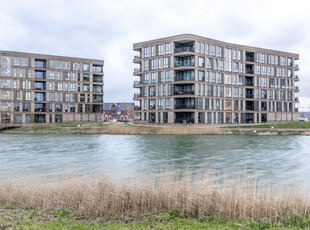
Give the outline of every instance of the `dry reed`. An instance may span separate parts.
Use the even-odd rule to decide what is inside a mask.
[[[69,132],[73,133],[94,134],[116,134],[139,135],[214,135],[231,134],[231,132],[217,127],[184,127],[174,126],[176,127],[171,126],[167,127],[145,126],[137,126],[118,124],[113,124],[115,125],[110,125],[102,127],[91,127],[88,129],[77,129]]]
[[[106,175],[99,177],[91,177],[87,178],[78,176],[63,177],[60,179],[23,181],[22,179],[13,178],[13,180],[0,182],[0,205],[13,206],[24,208],[33,208],[47,210],[70,210],[93,216],[105,216],[116,217],[124,214],[133,216],[142,214],[157,213],[164,211],[177,211],[185,215],[199,217],[205,217],[209,216],[248,220],[258,219],[275,221],[280,218],[296,216],[309,217],[310,205],[308,196],[299,192],[299,190],[291,188],[276,188],[257,180],[250,181],[243,177],[232,181],[226,180],[217,188],[218,183],[211,179],[208,173],[194,176],[189,173],[181,177],[174,174],[168,174],[158,177],[148,176],[142,173],[138,180],[131,180],[125,177],[122,182],[112,179]]]

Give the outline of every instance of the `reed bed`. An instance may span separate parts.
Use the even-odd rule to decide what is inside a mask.
[[[136,126],[130,125],[116,124],[114,125],[109,125],[101,127],[91,127],[84,129],[78,129],[70,131],[72,133],[95,134],[116,134],[137,135],[218,135],[229,134],[232,132],[216,127],[170,127],[172,126],[167,127],[145,126]]]
[[[157,177],[143,173],[137,178],[125,178],[121,181],[112,179],[108,175],[83,177],[79,176],[67,176],[47,180],[41,179],[23,181],[22,179],[14,178],[10,181],[1,181],[0,186],[0,205],[11,206],[23,208],[32,208],[46,210],[69,210],[96,217],[107,216],[114,218],[126,215],[134,217],[142,214],[159,213],[166,211],[176,211],[186,216],[193,217],[221,217],[236,220],[257,220],[276,221],[282,218],[299,217],[309,217],[310,209],[310,203],[307,193],[301,193],[296,186],[290,187],[275,187],[260,180],[247,180],[245,176],[231,181],[227,180],[222,181],[221,186],[207,173],[193,176],[190,172],[180,177],[175,174],[167,174]]]

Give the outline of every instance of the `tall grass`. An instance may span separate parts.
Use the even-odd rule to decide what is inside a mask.
[[[184,215],[196,217],[205,217],[209,216],[233,219],[251,220],[255,219],[275,221],[279,219],[298,216],[303,217],[309,217],[310,209],[309,197],[301,192],[295,187],[285,188],[274,187],[258,180],[247,180],[245,176],[232,181],[226,180],[218,187],[208,173],[194,176],[189,173],[181,177],[174,174],[168,174],[158,177],[150,176],[142,173],[138,179],[133,180],[125,177],[123,181],[113,180],[107,175],[86,178],[78,176],[58,178],[43,181],[39,179],[30,181],[14,178],[10,181],[1,181],[0,186],[0,204],[10,206],[48,210],[70,210],[93,216],[105,216],[116,217],[122,215],[136,216],[141,214],[158,213],[165,211],[177,211]]]
[[[89,133],[94,134],[118,134],[141,135],[204,135],[202,134],[209,135],[215,135],[228,134],[232,132],[216,127],[166,127],[144,126],[137,126],[118,124],[114,124],[112,125],[108,125],[101,127],[92,127],[86,130],[86,129],[82,130],[78,129],[71,131],[71,133],[81,133],[85,134]]]

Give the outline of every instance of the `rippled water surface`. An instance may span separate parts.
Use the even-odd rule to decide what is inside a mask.
[[[304,136],[176,136],[157,136],[147,135],[143,136],[125,135],[58,135],[54,134],[30,135],[0,134],[0,169],[3,175],[14,173],[18,174],[30,172],[39,175],[62,173],[70,168],[85,173],[93,171],[113,173],[134,173],[142,169],[149,169],[157,173],[168,165],[172,168],[181,170],[191,170],[195,172],[200,172],[210,167],[213,173],[220,175],[246,172],[250,176],[259,176],[268,177],[287,182],[301,181],[309,184],[310,172],[310,136]]]

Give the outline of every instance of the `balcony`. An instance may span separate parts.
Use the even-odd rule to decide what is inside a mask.
[[[175,57],[175,61],[174,66],[177,67],[183,67],[190,66],[194,67],[195,65],[194,60],[194,56],[188,56],[186,57]]]
[[[134,55],[134,60],[142,59],[141,58],[141,56],[139,55]]]
[[[195,52],[194,46],[194,42],[193,41],[191,42],[186,42],[180,41],[182,42],[175,42],[175,48],[174,52],[176,53],[187,52]]]
[[[184,105],[180,104],[182,105],[175,105],[175,109],[195,109],[195,105]]]
[[[299,92],[299,87],[297,86],[295,86],[295,92]]]
[[[299,71],[299,67],[298,64],[295,64],[295,71]]]
[[[295,112],[298,112],[298,108],[295,108]]]
[[[134,98],[138,98],[142,96],[141,95],[140,93],[135,93],[134,96]]]
[[[246,52],[246,61],[249,62],[254,62],[254,52]]]
[[[245,86],[254,86],[254,82],[253,77],[245,77]]]
[[[175,48],[175,53],[186,52],[194,52],[194,47],[189,47],[191,46],[187,47],[183,47]]]
[[[102,83],[103,83],[103,76],[101,75],[93,75],[93,82]]]
[[[194,91],[174,91],[174,95],[194,95]]]
[[[35,71],[35,79],[46,79],[46,72],[44,71]]]
[[[149,108],[149,110],[155,110],[156,108],[156,106],[154,105],[150,105]]]
[[[136,73],[141,72],[141,68],[134,68],[134,72]]]
[[[93,99],[93,103],[103,103],[103,98],[101,97],[94,97]]]
[[[35,68],[46,68],[46,60],[40,60],[36,59],[35,62]]]
[[[297,83],[299,80],[298,75],[295,75],[294,79]]]
[[[254,74],[254,65],[252,64],[246,64],[246,74]]]
[[[103,66],[101,65],[93,65],[93,72],[98,73],[102,73],[103,71]]]
[[[141,107],[139,106],[135,106],[134,109],[136,111],[140,111],[141,109]]]
[[[140,81],[134,81],[134,85],[139,85],[143,83]]]
[[[299,98],[297,97],[295,97],[295,102],[298,103],[299,103]]]

